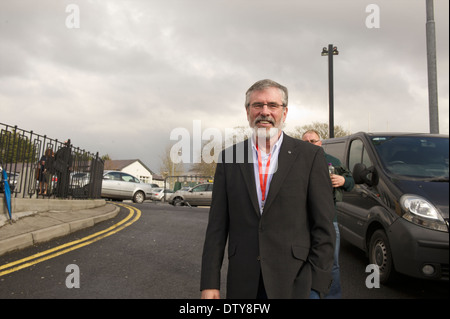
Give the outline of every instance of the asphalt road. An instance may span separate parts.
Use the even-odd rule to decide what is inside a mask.
[[[77,241],[84,241],[86,237],[108,229],[122,222],[126,227],[98,240],[86,245],[36,263],[30,258],[30,265],[16,271],[0,276],[0,299],[42,298],[75,299],[79,298],[134,299],[195,299],[200,297],[199,286],[201,255],[208,214],[208,208],[177,207],[146,202],[140,205],[132,205],[139,210],[130,210],[123,207],[116,218],[57,240],[9,254],[0,257],[0,266],[14,262]],[[343,292],[343,299],[380,299],[449,298],[448,283],[424,281],[402,276],[392,285],[369,289],[365,283],[368,275],[365,271],[367,260],[362,252],[342,241],[340,260]],[[123,221],[129,217],[127,224]]]

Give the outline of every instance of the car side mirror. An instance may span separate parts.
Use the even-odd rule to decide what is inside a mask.
[[[371,187],[372,186],[374,186],[378,184],[379,180],[378,174],[376,168],[372,166],[368,168],[363,164],[362,163],[358,163],[354,165],[353,172],[353,177],[356,185],[357,184],[366,184]]]
[[[103,180],[110,180],[110,177],[109,176],[105,176],[104,175]]]

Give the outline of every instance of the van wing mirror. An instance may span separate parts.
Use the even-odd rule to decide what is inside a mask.
[[[353,177],[356,185],[357,184],[366,184],[369,186],[373,186],[377,185],[379,180],[378,175],[376,168],[372,166],[368,168],[363,164],[362,163],[358,163],[354,165],[353,172]]]

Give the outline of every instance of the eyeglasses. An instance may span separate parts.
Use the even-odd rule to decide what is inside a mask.
[[[304,140],[304,141],[314,144],[320,141],[321,140],[316,140],[312,139],[310,140]]]
[[[265,104],[271,110],[275,110],[281,107],[284,107],[284,104],[278,104],[274,102],[266,103],[262,103],[256,102],[250,105],[253,109],[257,110],[261,110],[264,106]]]

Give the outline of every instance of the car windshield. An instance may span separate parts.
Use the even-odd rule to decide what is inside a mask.
[[[372,142],[378,154],[385,169],[399,178],[448,182],[449,176],[449,137],[406,136],[377,136],[372,138]]]

